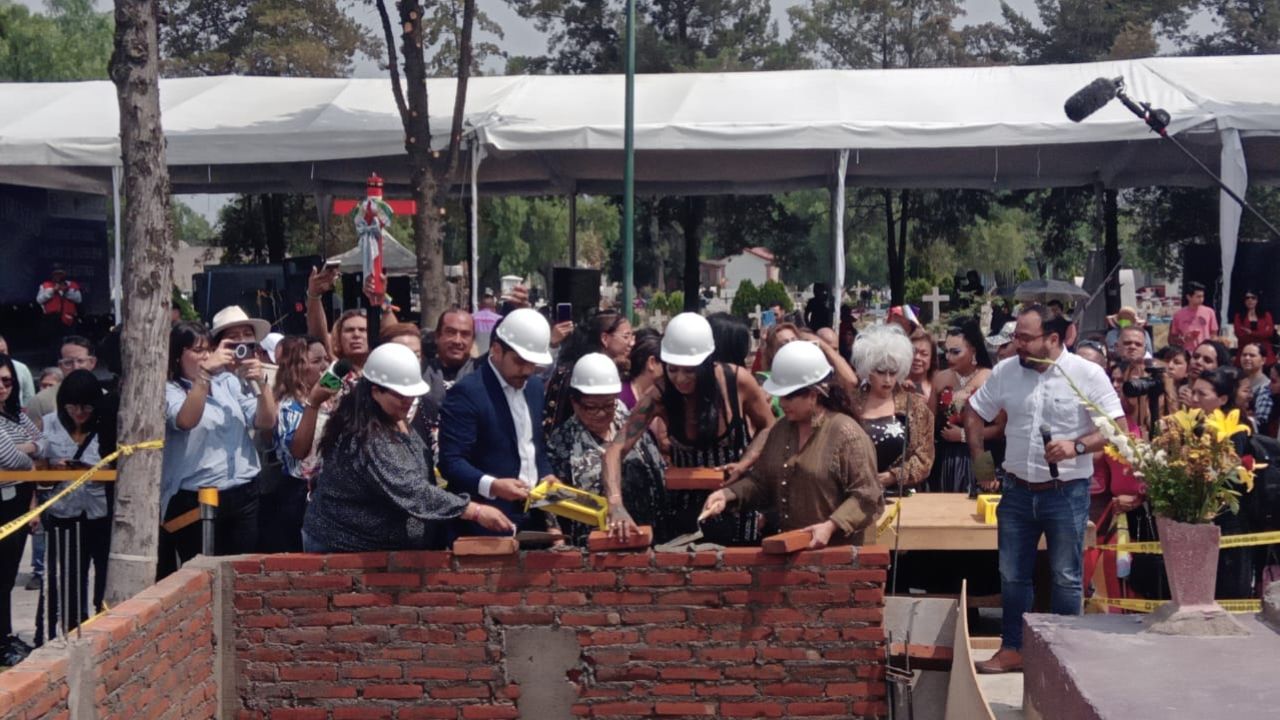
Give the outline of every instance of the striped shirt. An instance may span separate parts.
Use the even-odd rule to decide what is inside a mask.
[[[17,420],[0,414],[0,469],[13,470],[30,470],[34,468],[32,457],[18,450],[17,445],[32,442],[37,446],[37,455],[43,453],[47,445],[41,432],[26,414],[19,413]],[[12,485],[14,483],[0,483],[0,487]]]

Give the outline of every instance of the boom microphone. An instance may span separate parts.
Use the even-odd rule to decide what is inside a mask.
[[[1050,429],[1049,424],[1043,424],[1039,427],[1043,444],[1047,450],[1047,445],[1051,442]],[[1050,462],[1048,466],[1051,478],[1056,481],[1059,477],[1059,470],[1057,464]]]
[[[1103,107],[1116,97],[1117,92],[1123,85],[1123,79],[1118,77],[1113,79],[1103,78],[1098,78],[1068,98],[1064,105],[1065,114],[1073,122],[1080,122]]]

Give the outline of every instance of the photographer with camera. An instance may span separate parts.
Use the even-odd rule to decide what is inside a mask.
[[[1132,329],[1126,328],[1117,345],[1122,356],[1118,365],[1124,369],[1124,381],[1120,388],[1122,397],[1138,401],[1133,418],[1142,429],[1154,433],[1161,418],[1178,410],[1180,405],[1174,378],[1161,361],[1144,360],[1142,356],[1145,352],[1144,346],[1133,344],[1141,338],[1134,337]]]
[[[165,441],[160,514],[169,528],[161,537],[170,543],[171,551],[161,553],[161,574],[175,568],[171,555],[174,550],[183,563],[202,551],[200,523],[171,522],[198,508],[197,490],[211,487],[219,490],[215,546],[218,555],[256,552],[258,543],[258,499],[255,480],[262,469],[251,431],[271,432],[278,413],[272,389],[265,382],[262,366],[256,357],[256,344],[269,332],[266,320],[250,319],[241,308],[232,305],[213,316],[212,341],[200,323],[180,322],[171,329],[168,381],[165,388],[167,429]]]

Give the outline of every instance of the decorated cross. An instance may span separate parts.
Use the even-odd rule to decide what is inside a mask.
[[[759,305],[756,305],[754,312],[748,313],[748,317],[754,321],[754,327],[759,328],[763,327],[763,319],[764,313]]]
[[[666,324],[669,319],[661,310],[655,309],[648,315],[648,323],[651,328],[660,332],[664,332]]]
[[[372,173],[367,182],[367,196],[355,209],[354,220],[361,252],[363,273],[366,279],[372,278],[372,289],[377,295],[385,292],[385,282],[383,272],[383,236],[385,228],[391,221],[394,211],[383,198],[383,180],[377,175]]]
[[[950,299],[949,295],[940,294],[938,286],[934,286],[930,294],[922,296],[922,301],[932,304],[931,322],[938,322],[941,316],[940,307],[941,303],[949,301]]]

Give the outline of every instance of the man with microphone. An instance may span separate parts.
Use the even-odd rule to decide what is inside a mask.
[[[1074,615],[1082,612],[1083,586],[1082,570],[1083,546],[1088,519],[1090,477],[1093,472],[1092,455],[1106,444],[1072,383],[1091,402],[1113,419],[1123,419],[1123,408],[1104,369],[1065,350],[1062,343],[1069,323],[1043,306],[1032,306],[1018,314],[1013,339],[1017,355],[999,362],[986,383],[968,400],[964,420],[976,477],[988,492],[998,489],[993,463],[982,447],[982,428],[1003,410],[1007,415],[1003,494],[997,509],[999,564],[1002,586],[1002,641],[1000,650],[990,659],[976,664],[982,674],[1021,671],[1022,615],[1030,609],[1033,595],[1032,580],[1039,538],[1044,534],[1050,566],[1052,613]]]

